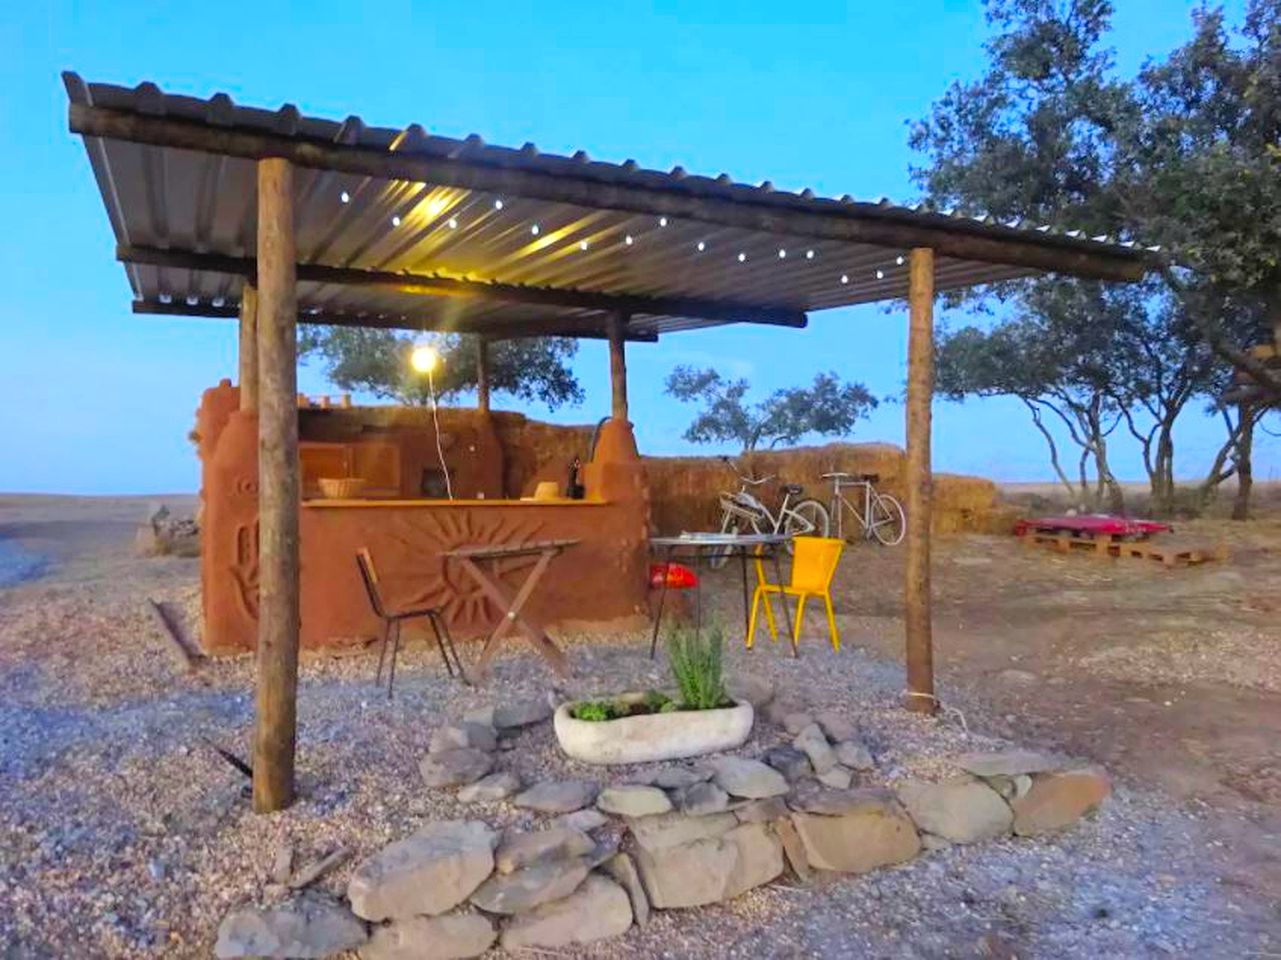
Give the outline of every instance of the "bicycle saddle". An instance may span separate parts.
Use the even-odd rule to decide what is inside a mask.
[[[801,484],[783,484],[781,488],[784,492],[793,495],[798,495],[802,493],[804,488]]]
[[[820,476],[825,479],[835,479],[861,482],[874,483],[878,482],[880,478],[878,473],[862,473],[854,474],[840,471],[825,473]]]

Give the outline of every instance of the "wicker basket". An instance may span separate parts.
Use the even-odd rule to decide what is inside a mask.
[[[353,477],[349,478],[319,478],[318,483],[322,496],[327,499],[349,499],[358,497],[363,491],[367,482],[365,478]]]

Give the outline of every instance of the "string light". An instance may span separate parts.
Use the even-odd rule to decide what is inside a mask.
[[[877,280],[883,280],[885,275],[883,270],[878,269],[875,274]]]
[[[350,194],[344,190],[340,195],[340,201],[344,204],[350,203]]]
[[[847,274],[842,274],[839,281],[843,284],[848,284],[849,278]]]
[[[905,258],[900,254],[895,261],[897,265],[901,266],[905,263]]]
[[[625,236],[625,244],[629,246],[634,243],[634,238],[629,234]]]
[[[806,251],[806,259],[813,260],[815,255],[814,250],[810,249]]]
[[[456,229],[458,225],[457,218],[451,217],[447,222],[447,224],[450,229]]]
[[[780,248],[778,251],[778,255],[779,259],[785,259],[787,255],[786,249]]]
[[[741,263],[747,261],[747,256],[745,252],[740,252],[737,256],[738,261]]]
[[[494,203],[494,210],[502,210],[504,205],[502,199],[496,199]]]
[[[392,217],[392,225],[397,228],[401,223],[401,219],[398,215]]]
[[[706,248],[706,243],[703,241],[699,241],[697,244],[697,250],[702,253]]]
[[[533,224],[531,227],[531,234],[535,236],[540,235],[540,226],[537,224]]]
[[[666,227],[668,224],[668,220],[666,216],[662,216],[659,220],[660,227]]]
[[[579,246],[580,250],[585,251],[587,250],[589,245],[587,240],[581,240]]]

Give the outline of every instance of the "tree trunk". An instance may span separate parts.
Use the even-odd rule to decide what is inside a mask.
[[[1252,449],[1255,418],[1254,412],[1247,403],[1239,406],[1240,430],[1236,444],[1236,460],[1237,490],[1232,513],[1232,519],[1238,521],[1249,520],[1252,490]]]

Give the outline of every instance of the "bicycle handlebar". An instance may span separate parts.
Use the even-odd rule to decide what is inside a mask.
[[[759,479],[750,477],[742,474],[734,463],[729,455],[720,455],[719,459],[731,469],[742,483],[751,486],[758,486],[766,483],[772,480],[776,479],[777,475],[770,475]]]

